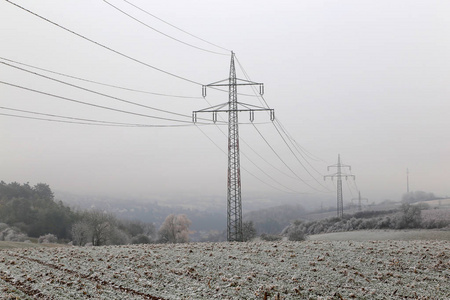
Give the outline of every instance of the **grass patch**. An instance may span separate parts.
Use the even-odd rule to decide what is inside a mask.
[[[29,242],[18,242],[4,241],[0,241],[0,250],[8,249],[23,248],[50,248],[59,247],[63,247],[66,245],[58,244],[40,244]]]

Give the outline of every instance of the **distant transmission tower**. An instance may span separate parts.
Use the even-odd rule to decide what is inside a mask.
[[[355,176],[353,175],[343,174],[342,172],[342,168],[347,168],[348,166],[349,170],[351,170],[351,166],[341,164],[340,159],[340,154],[338,154],[338,163],[334,165],[328,166],[328,172],[332,166],[337,168],[337,172],[334,174],[332,174],[324,176],[324,180],[328,177],[334,178],[335,176],[337,179],[337,216],[340,218],[344,217],[343,216],[343,202],[342,181],[342,177],[346,178],[351,177],[355,178]]]
[[[408,167],[406,172],[407,178],[406,177],[407,190],[408,195],[410,190],[409,187],[409,171]]]
[[[352,201],[354,200],[358,200],[358,211],[362,211],[362,201],[364,200],[368,202],[368,199],[367,198],[363,198],[361,197],[361,193],[362,192],[358,191],[359,195],[358,198],[353,198]]]
[[[193,112],[193,122],[197,122],[197,113],[212,112],[213,123],[217,121],[217,112],[228,112],[228,166],[227,189],[227,241],[243,241],[242,220],[241,180],[240,165],[238,119],[238,113],[246,111],[250,112],[250,121],[253,122],[255,111],[269,111],[271,120],[274,121],[274,110],[267,108],[255,106],[249,104],[239,103],[237,100],[237,86],[245,86],[258,85],[260,95],[263,95],[264,88],[262,83],[258,83],[246,80],[237,79],[234,58],[234,54],[232,51],[229,77],[230,78],[202,86],[202,96],[206,98],[206,87],[223,87],[227,86],[229,89],[229,102]]]

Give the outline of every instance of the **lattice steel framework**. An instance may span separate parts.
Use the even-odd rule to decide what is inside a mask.
[[[342,172],[342,168],[349,168],[349,170],[351,170],[351,166],[341,164],[340,158],[340,154],[338,154],[338,163],[334,165],[328,166],[328,171],[333,167],[337,167],[337,172],[334,174],[332,174],[324,176],[324,181],[329,176],[332,180],[335,176],[337,179],[337,217],[342,218],[343,216],[343,202],[342,181],[342,177],[348,178],[349,177],[355,178],[355,176],[353,175],[343,174]]]
[[[237,79],[234,58],[234,54],[232,51],[231,56],[229,78],[224,80],[203,86],[202,93],[204,98],[206,95],[206,87],[222,87],[227,86],[229,90],[229,98],[227,103],[211,107],[201,110],[193,112],[193,121],[196,122],[198,113],[207,112],[212,112],[213,116],[213,121],[217,122],[217,112],[224,112],[228,113],[228,164],[227,187],[227,241],[243,241],[242,220],[241,178],[240,169],[239,131],[239,126],[238,113],[245,111],[250,112],[250,121],[253,122],[255,111],[269,111],[271,120],[274,121],[274,111],[271,109],[237,102],[237,86],[248,85],[259,85],[259,94],[263,95],[263,84],[246,80]]]
[[[234,61],[234,54],[232,54],[230,66],[229,83],[229,100],[228,104],[229,108],[228,119],[228,165],[227,188],[227,237],[228,241],[243,241],[242,220],[241,182],[240,169],[239,136],[238,124],[237,89],[237,83],[235,66]]]
[[[353,198],[352,201],[354,200],[358,200],[358,211],[362,211],[362,201],[367,201],[368,203],[368,199],[367,198],[363,198],[361,197],[361,193],[362,192],[358,191],[358,198]]]

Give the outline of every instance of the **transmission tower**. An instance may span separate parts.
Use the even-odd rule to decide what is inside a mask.
[[[212,113],[212,118],[213,122],[217,122],[217,115],[220,111],[228,113],[228,165],[227,188],[227,241],[243,241],[242,220],[241,180],[240,167],[238,117],[238,113],[246,111],[250,113],[250,121],[253,122],[255,111],[270,111],[270,120],[274,121],[274,110],[272,109],[241,103],[237,101],[237,86],[250,86],[255,85],[259,86],[259,93],[263,96],[264,89],[263,84],[237,78],[234,60],[235,53],[231,52],[231,59],[229,77],[230,78],[202,86],[202,96],[206,98],[206,91],[207,87],[228,87],[229,91],[229,98],[227,103],[222,104],[193,112],[193,122],[196,122],[198,113],[208,112]]]
[[[406,173],[407,177],[406,175],[407,190],[408,195],[410,191],[409,186],[409,170],[407,167]]]
[[[343,202],[342,181],[342,177],[346,178],[351,177],[355,178],[355,176],[342,173],[342,168],[349,168],[349,170],[351,170],[351,166],[341,164],[340,158],[340,154],[338,154],[338,163],[334,165],[328,166],[328,172],[332,166],[337,168],[337,172],[333,174],[327,175],[324,176],[324,181],[329,176],[332,180],[335,176],[337,179],[337,216],[340,218],[344,217],[343,216]]]
[[[359,190],[358,193],[359,193],[358,198],[353,198],[352,201],[353,203],[353,200],[358,200],[358,211],[362,211],[362,202],[363,200],[368,202],[368,199],[367,198],[363,198],[361,197],[361,193]]]

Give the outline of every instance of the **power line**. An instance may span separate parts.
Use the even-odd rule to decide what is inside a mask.
[[[352,197],[354,197],[353,191],[352,190],[348,182],[348,180],[346,180],[347,185],[348,189],[350,192]]]
[[[111,48],[93,40],[76,32],[65,27],[42,16],[19,5],[9,0],[4,0],[7,2],[33,15],[64,30],[92,43],[105,49],[128,59],[153,69],[168,75],[197,85],[203,85],[200,83],[195,81],[167,71],[144,62],[125,54]]]
[[[52,119],[41,118],[10,114],[0,113],[0,115],[21,118],[46,121],[57,122],[86,125],[108,126],[119,127],[187,127],[193,126],[188,124],[184,125],[165,125],[143,124],[136,124],[130,123],[114,122],[97,120],[81,118],[72,117],[38,112],[11,108],[5,107],[0,107],[2,109],[19,112],[27,113],[37,115],[46,116],[65,119],[73,120],[75,121],[68,121]]]
[[[5,62],[0,61],[0,63],[25,72],[41,77],[60,83],[79,89],[92,93],[109,98],[122,102],[157,111],[165,113],[183,117],[187,118],[191,118],[191,116],[186,115],[169,111],[137,103],[127,100],[123,99],[113,96],[102,93],[89,89],[76,85],[63,81],[38,73],[31,71],[12,65]]]
[[[299,153],[299,154],[303,159],[315,172],[321,176],[323,176],[323,174],[318,171],[304,156],[301,151],[300,152],[297,148],[297,153]],[[277,119],[276,122],[280,128],[282,132],[283,132],[294,147],[295,149],[297,143],[294,143],[293,139],[291,139],[288,133],[284,130],[282,125],[281,124]],[[276,127],[275,123],[274,126]],[[310,174],[311,176],[313,175],[311,174]],[[281,136],[281,133],[280,134]]]
[[[0,59],[7,61],[24,66],[36,69],[54,74],[74,79],[86,82],[95,84],[114,88],[129,91],[160,96],[177,98],[200,99],[203,97],[195,96],[187,96],[167,94],[163,93],[159,93],[141,90],[129,88],[100,82],[91,80],[62,73],[43,68],[38,67],[23,63],[13,60],[2,57]]]
[[[263,170],[263,173],[276,182],[287,189],[292,191],[293,192],[289,192],[281,189],[268,183],[257,176],[248,170],[244,167],[240,167],[250,175],[264,184],[272,188],[283,192],[290,193],[303,194],[307,194],[305,193],[301,193],[293,190],[283,185],[275,180],[269,175],[265,172]],[[209,141],[210,141],[224,154],[228,156],[228,154],[211,138],[202,130],[198,127],[197,127],[205,137],[207,137]],[[260,168],[243,153],[246,158],[253,164],[259,168],[262,171]]]
[[[299,194],[304,194],[302,193],[294,190],[284,185],[275,179],[265,171],[252,160],[250,158],[245,152],[241,150],[240,153],[247,158],[247,160],[260,170],[260,171],[275,182],[286,189],[289,190],[294,193]],[[290,177],[290,176],[284,173],[271,164],[266,160],[258,153],[246,142],[241,137],[240,140],[245,144],[255,153],[262,159],[271,166],[287,176]],[[227,138],[227,136],[223,131],[221,128],[217,127],[222,134]],[[251,124],[255,126],[255,125],[256,124],[252,123]],[[279,189],[277,189],[282,191],[284,190]],[[285,192],[287,192],[288,191],[283,191]],[[223,151],[222,151],[222,152],[226,153]]]
[[[280,118],[276,118],[276,121],[279,125],[281,129],[296,148],[299,148],[303,150],[303,151],[298,150],[300,155],[302,155],[301,152],[304,152],[307,156],[316,161],[320,161],[325,162],[325,161],[319,158],[314,158],[310,152],[306,151],[306,149],[297,143],[287,131],[287,130],[281,123],[279,119]],[[254,92],[256,96],[264,101],[264,104],[260,101],[261,105],[269,107],[263,95],[261,95],[254,90]],[[250,78],[248,74],[238,59],[236,58],[237,61],[245,77],[250,80]],[[314,169],[315,168],[311,165],[310,165],[312,168],[322,176],[323,176],[321,173]]]
[[[278,171],[282,174],[292,179],[297,179],[291,175],[288,174],[271,163],[260,154],[252,147],[241,137],[241,141],[251,150],[266,163],[274,169]],[[254,125],[256,124],[252,123],[250,124]]]
[[[190,33],[166,21],[152,14],[145,10],[126,0],[123,0],[123,1],[139,10],[164,23],[188,35],[204,42],[211,45],[219,48],[228,52],[231,52],[231,50],[225,48],[210,42],[197,36]]]
[[[268,142],[261,133],[252,122],[253,125],[260,135],[269,146],[272,150],[288,169],[301,181],[308,186],[315,190],[320,192],[320,191],[309,184],[294,172],[288,165]],[[284,140],[286,144],[291,151],[302,166],[308,173],[318,184],[327,189],[328,188],[324,186],[319,182],[312,175],[309,171],[298,158],[287,143],[276,127],[275,127],[283,140]],[[243,71],[245,76],[249,79],[247,74],[246,73],[244,69]],[[262,170],[258,167],[261,171],[267,175],[269,175],[264,171]],[[268,107],[267,102],[266,103],[266,107]],[[272,179],[273,179],[270,175],[268,176]],[[242,70],[242,65],[241,68]]]
[[[90,125],[101,126],[120,127],[125,127],[120,125],[106,124],[90,123],[86,122],[68,121],[61,120],[49,119],[34,117],[25,116],[9,114],[0,113],[1,116],[6,116],[19,118],[26,119],[38,120],[51,122],[66,123],[84,125]]]
[[[215,54],[222,55],[229,55],[205,49],[180,40],[169,35],[153,27],[134,17],[116,6],[105,0],[103,0],[104,2],[123,14],[134,20],[139,23],[148,28],[166,37],[193,48],[203,51]]]
[[[273,165],[267,160],[265,159],[244,140],[241,135],[240,139],[245,145],[264,161],[272,167],[277,170],[281,173],[288,177],[292,178],[294,178],[289,175],[285,173],[284,172]],[[273,180],[280,185],[293,192],[299,194],[304,194],[297,191],[295,191],[283,185],[273,178],[263,170],[255,163],[241,150],[241,153],[254,165],[262,172],[267,176]],[[227,138],[227,136],[220,127],[216,126],[222,134],[223,135]],[[210,102],[205,98],[204,98],[208,105],[211,106]],[[252,125],[255,126],[255,122],[251,122]],[[219,117],[225,122],[221,116]],[[244,123],[239,123],[242,124],[246,124]],[[225,153],[223,150],[221,151]]]
[[[287,131],[287,129],[283,126],[279,120],[279,118],[276,118],[276,121],[279,125],[282,130],[285,134],[291,141],[294,145],[294,146],[298,146],[306,154],[312,159],[317,161],[319,160],[325,162],[321,159],[313,158],[311,153],[309,152],[296,142]],[[261,105],[269,107],[263,95],[261,95],[254,90],[254,92],[256,96],[264,101],[264,104],[260,101]],[[250,80],[250,78],[248,74],[238,59],[236,58],[237,61],[245,77]],[[301,154],[300,152],[302,151],[299,151],[300,155]],[[313,168],[315,167],[310,166]],[[321,175],[323,174],[318,173]]]
[[[173,121],[183,123],[191,123],[190,121],[186,121],[174,119],[160,117],[154,116],[138,113],[117,109],[105,106],[90,103],[82,101],[61,96],[53,94],[46,92],[40,91],[22,86],[2,81],[0,81],[1,84],[4,84],[13,87],[33,92],[44,95],[49,96],[63,100],[72,102],[85,105],[99,108],[128,114],[144,117],[162,120],[169,121]]]
[[[286,186],[278,181],[266,172],[259,166],[250,159],[245,153],[241,151],[242,155],[247,158],[248,162],[249,161],[264,174],[268,177],[274,182],[286,189],[294,193],[302,194]]]
[[[296,159],[304,169],[320,186],[324,187],[329,191],[327,187],[320,183],[311,173],[304,165],[297,156],[289,145],[286,140],[282,135],[276,126],[274,125],[275,128],[284,142]]]
[[[281,157],[270,144],[267,140],[261,133],[257,128],[258,127],[254,126],[255,129],[266,143],[269,147],[275,154],[286,167],[302,182],[306,185],[315,190],[319,192],[322,192],[308,183],[297,174]],[[321,185],[320,182],[319,184]]]
[[[311,159],[315,161],[320,161],[326,163],[324,160],[316,156],[310,152],[298,143],[287,130],[285,126],[283,126],[283,125],[279,119],[276,120],[278,124],[287,137],[288,137],[296,148],[298,148],[299,153],[303,152],[306,155]],[[324,175],[322,174],[321,174],[319,175]]]
[[[289,135],[281,124],[281,123],[277,118],[273,124],[276,130],[287,146],[296,159],[307,173],[320,185],[328,190],[330,190],[328,188],[323,185],[314,177],[300,160],[289,145],[286,140],[283,136],[278,128],[277,129],[276,123],[278,123],[281,129],[294,147],[300,155],[313,170],[321,176],[324,176],[316,169],[312,165],[303,155],[297,148],[296,145],[297,143],[292,142],[292,140]],[[255,94],[260,100],[261,105],[267,107],[269,107],[266,100],[265,100],[264,96],[259,93],[256,92],[254,88],[253,89]],[[250,80],[250,78],[247,73],[238,59],[237,60],[238,64],[247,79]],[[264,103],[261,102],[261,98],[262,99]]]

